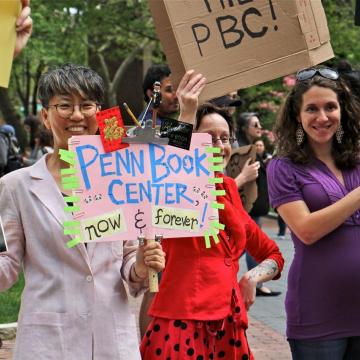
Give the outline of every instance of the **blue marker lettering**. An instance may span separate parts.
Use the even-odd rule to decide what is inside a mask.
[[[189,174],[194,171],[193,158],[189,155],[185,155],[183,159],[183,168],[186,173]]]
[[[145,151],[141,150],[139,152],[139,159],[137,159],[134,152],[131,152],[130,154],[131,160],[132,176],[136,176],[135,169],[135,164],[140,174],[144,174],[145,169],[144,168],[144,152]]]
[[[153,144],[149,144],[150,165],[151,169],[152,181],[154,183],[156,183],[164,179],[169,176],[170,171],[164,163],[165,152],[164,147],[159,145]],[[157,169],[158,167],[163,168],[166,172],[158,176]],[[157,148],[161,151],[161,156],[157,159],[156,157],[155,150]]]
[[[199,149],[195,149],[195,168],[196,176],[199,177],[200,175],[200,171],[201,169],[203,173],[208,176],[210,173],[207,168],[202,165],[201,162],[206,159],[206,153],[203,153],[200,157],[199,154]]]
[[[79,163],[84,183],[87,190],[91,188],[91,187],[87,171],[87,167],[88,167],[94,163],[98,156],[98,150],[95,146],[89,145],[81,145],[83,146],[78,146],[76,149],[77,156]],[[94,152],[94,156],[92,158],[89,162],[85,163],[83,152],[83,151],[88,150],[89,150]]]
[[[114,179],[109,185],[109,189],[108,194],[110,199],[114,204],[119,205],[124,204],[124,200],[119,200],[115,198],[114,193],[114,186],[118,185],[121,186],[123,185],[123,183],[122,181],[118,179]],[[120,192],[121,191],[117,192],[120,193]]]
[[[168,157],[167,162],[167,163],[170,169],[176,174],[178,174],[180,172],[182,165],[182,161],[180,157],[176,154],[172,154]],[[177,162],[177,168],[172,165],[172,161],[172,159],[175,159],[175,161],[173,161],[174,162],[176,163]],[[176,167],[176,164],[174,164],[175,165]]]
[[[126,195],[126,199],[127,203],[134,204],[140,203],[139,202],[139,200],[131,197],[132,194],[136,194],[137,196],[137,192],[136,190],[134,191],[131,190],[131,187],[137,186],[137,183],[126,183],[125,186]]]
[[[113,175],[116,173],[113,171],[107,171],[106,172],[105,167],[113,165],[112,164],[112,153],[106,153],[104,154],[100,154],[99,158],[100,158],[101,176],[106,176]],[[106,162],[104,161],[108,158],[110,158],[110,162]]]

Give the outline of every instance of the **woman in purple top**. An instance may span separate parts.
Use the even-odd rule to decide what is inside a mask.
[[[275,128],[278,157],[270,162],[267,169],[270,199],[273,206],[289,226],[295,250],[294,258],[289,271],[286,301],[287,323],[287,335],[291,348],[293,359],[322,360],[360,359],[360,186],[360,169],[359,154],[360,124],[359,119],[360,107],[335,70],[327,68],[301,70],[297,75],[297,82],[288,96],[277,121]]]

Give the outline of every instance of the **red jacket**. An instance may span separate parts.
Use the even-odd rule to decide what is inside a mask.
[[[239,289],[237,278],[239,267],[239,259],[246,248],[258,263],[268,258],[277,261],[279,271],[283,268],[284,260],[277,245],[260,229],[243,208],[235,182],[232,178],[224,177],[224,184],[217,184],[217,189],[226,189],[226,195],[217,198],[218,202],[225,203],[225,210],[219,210],[219,222],[225,225],[225,231],[220,230],[219,236],[220,243],[216,244],[211,240],[212,248],[206,249],[204,237],[177,238],[173,239],[164,239],[162,245],[166,255],[166,267],[162,274],[159,292],[155,297],[149,312],[151,316],[171,319],[212,320],[224,319],[230,312],[232,288],[237,295],[241,309],[241,318],[246,328],[247,318],[245,307]]]

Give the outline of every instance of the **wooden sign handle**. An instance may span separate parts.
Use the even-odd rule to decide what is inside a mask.
[[[148,268],[149,286],[149,290],[151,293],[155,293],[159,291],[158,275],[156,271],[157,270],[151,269],[153,268]],[[149,244],[155,242],[155,239],[146,239],[146,244]]]

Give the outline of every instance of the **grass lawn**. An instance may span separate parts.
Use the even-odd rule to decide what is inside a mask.
[[[13,287],[5,292],[0,293],[0,324],[4,323],[8,323],[17,322],[18,314],[20,305],[21,295],[24,285],[24,280],[23,273],[21,273],[18,282],[12,286]]]

